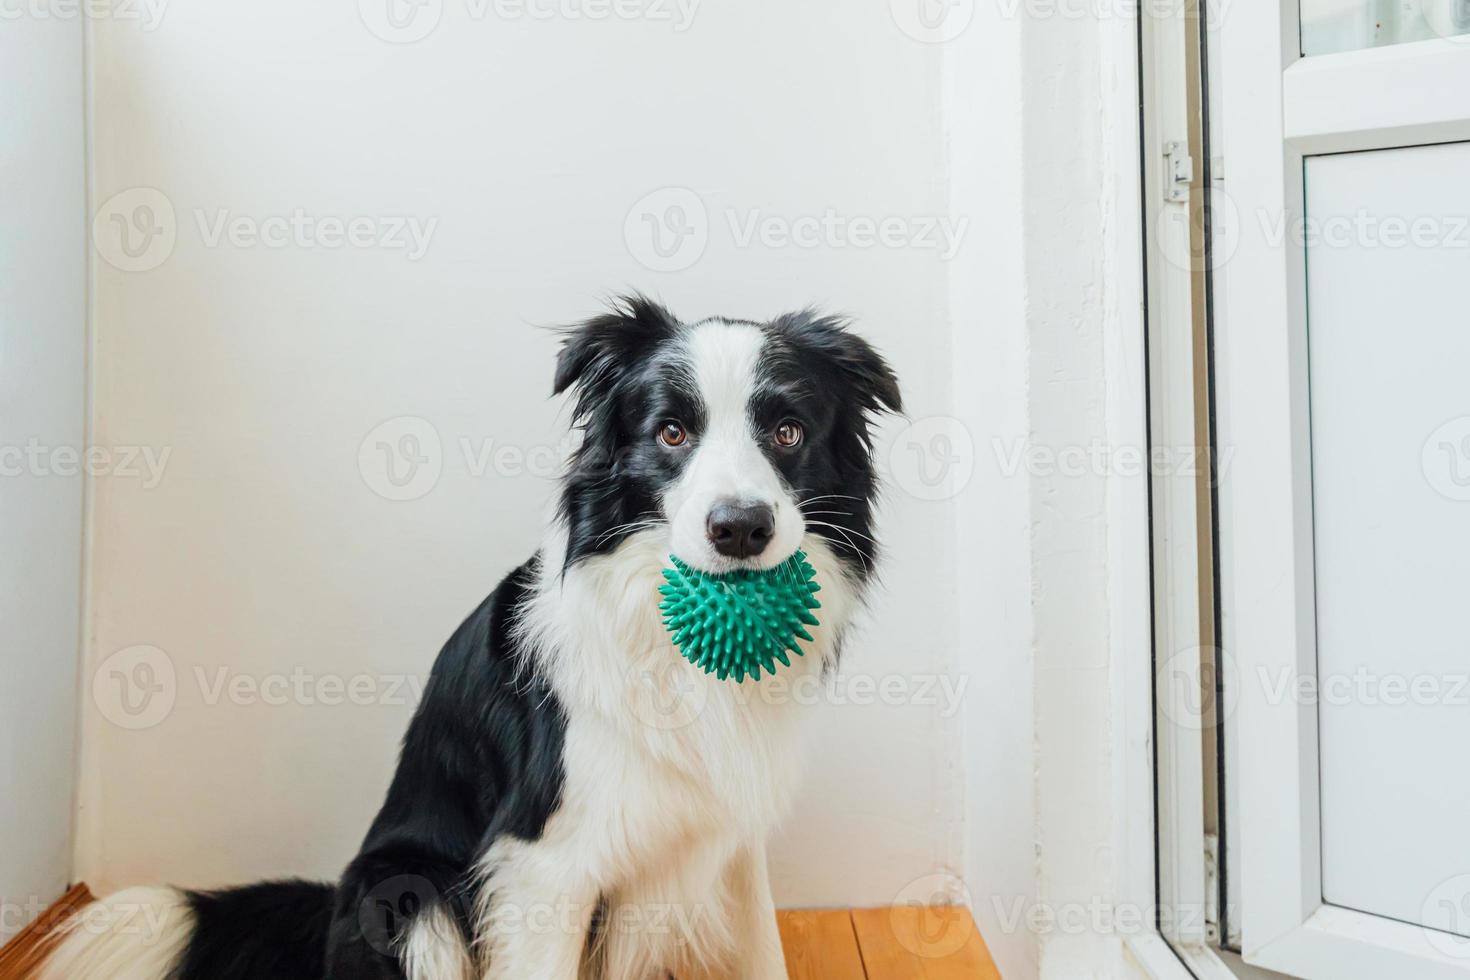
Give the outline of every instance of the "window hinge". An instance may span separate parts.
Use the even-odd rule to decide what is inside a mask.
[[[1219,886],[1219,839],[1217,834],[1206,834],[1204,839],[1205,847],[1205,925],[1207,941],[1212,945],[1218,946],[1220,942]]]
[[[1188,203],[1190,196],[1190,191],[1194,178],[1194,164],[1186,143],[1182,141],[1169,141],[1164,144],[1165,168],[1165,201],[1172,203]]]

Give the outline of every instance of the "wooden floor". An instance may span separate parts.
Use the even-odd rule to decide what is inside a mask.
[[[53,946],[56,938],[55,930],[66,922],[72,914],[90,902],[92,897],[85,884],[77,884],[45,912],[14,937],[4,947],[0,947],[0,980],[29,980]]]
[[[967,908],[956,907],[897,907],[887,908],[823,911],[782,911],[778,916],[790,980],[999,980],[1000,976]]]
[[[777,914],[791,980],[999,980],[999,975],[967,908],[888,908],[822,911],[783,911]],[[85,885],[77,885],[29,927],[0,949],[0,980],[29,980],[51,948],[55,926],[92,899]]]

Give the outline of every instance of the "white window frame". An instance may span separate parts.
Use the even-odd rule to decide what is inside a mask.
[[[1190,270],[1192,191],[1180,186],[1182,197],[1166,199],[1173,175],[1165,173],[1165,146],[1188,147],[1189,109],[1186,78],[1186,32],[1199,26],[1186,14],[1184,0],[1172,0],[1167,13],[1160,7],[1140,24],[1147,68],[1144,96],[1146,226],[1150,229],[1148,366],[1150,381],[1150,449],[1189,453],[1196,444],[1192,274]],[[1196,507],[1196,478],[1191,470],[1152,472],[1152,565],[1154,597],[1154,694],[1158,716],[1188,720],[1200,710],[1187,699],[1200,685],[1200,660],[1190,654],[1201,646],[1198,568],[1198,528],[1201,517]],[[1205,867],[1203,750],[1201,730],[1188,724],[1163,726],[1156,719],[1158,878],[1159,904],[1169,913],[1161,923],[1161,933],[1175,949],[1204,947],[1206,931],[1200,911],[1206,907],[1208,883]]]
[[[1204,819],[1205,782],[1202,704],[1192,698],[1201,684],[1200,630],[1199,525],[1210,518],[1198,510],[1196,470],[1164,467],[1152,474],[1151,529],[1153,591],[1153,656],[1149,669],[1154,699],[1146,719],[1155,743],[1157,824],[1148,826],[1157,844],[1157,898],[1162,932],[1132,939],[1127,947],[1134,966],[1154,980],[1235,980],[1236,975],[1213,948],[1204,910],[1214,908],[1216,884],[1207,867]],[[1199,186],[1169,198],[1173,175],[1166,172],[1165,148],[1171,144],[1188,149],[1190,121],[1188,35],[1201,27],[1183,0],[1173,0],[1166,6],[1146,4],[1138,27],[1142,69],[1144,220],[1147,236],[1150,451],[1168,448],[1172,460],[1197,451],[1196,418],[1207,407],[1197,405],[1193,317],[1196,298],[1192,270],[1191,216]]]
[[[1114,754],[1121,762],[1115,800],[1120,907],[1150,912],[1157,907],[1155,809],[1155,724],[1153,690],[1153,606],[1150,585],[1150,475],[1146,468],[1136,474],[1110,474],[1107,525],[1120,531],[1109,547],[1110,661],[1117,666],[1114,687]],[[1140,127],[1140,68],[1147,78],[1153,70],[1149,51],[1140,49],[1140,23],[1136,18],[1118,17],[1105,21],[1105,78],[1112,80],[1106,111],[1116,124],[1115,157],[1109,164],[1108,208],[1118,217],[1104,252],[1115,257],[1109,278],[1115,283],[1104,343],[1108,428],[1119,445],[1147,447],[1149,443],[1148,335],[1150,298],[1146,298],[1142,273],[1154,259],[1153,210],[1145,207],[1140,175],[1146,167]],[[1123,938],[1125,962],[1138,974],[1158,980],[1191,980],[1191,973],[1150,920]]]
[[[1302,59],[1297,0],[1257,4],[1233,4],[1221,27],[1222,68],[1233,95],[1224,100],[1223,125],[1230,147],[1228,186],[1240,233],[1218,298],[1230,317],[1216,337],[1219,441],[1234,451],[1220,484],[1222,622],[1238,679],[1316,670],[1306,347],[1305,253],[1289,234],[1285,248],[1266,240],[1266,230],[1301,218],[1304,206],[1303,161],[1308,155],[1470,139],[1470,43],[1433,41]],[[1241,854],[1244,958],[1218,953],[1194,923],[1173,921],[1164,933],[1133,937],[1127,945],[1133,963],[1147,976],[1224,978],[1262,974],[1263,969],[1334,980],[1375,980],[1395,976],[1448,980],[1470,976],[1470,963],[1439,953],[1419,928],[1322,902],[1315,709],[1309,704],[1267,704],[1263,684],[1240,683],[1238,779],[1241,813],[1272,816],[1235,822],[1231,831]],[[1149,333],[1155,445],[1185,445],[1191,439],[1188,343],[1188,273],[1157,258],[1166,249],[1187,256],[1186,222],[1168,220],[1170,205],[1161,203],[1160,143],[1186,138],[1181,31],[1198,25],[1163,15],[1142,24],[1149,245]],[[1158,729],[1159,898],[1166,905],[1208,901],[1201,808],[1203,790],[1199,733],[1173,725]],[[1155,585],[1161,610],[1155,640],[1161,653],[1188,647],[1200,596],[1191,579],[1196,544],[1192,487],[1168,478],[1154,480]],[[1189,705],[1169,703],[1190,684],[1171,685],[1166,675],[1158,685],[1161,713],[1188,713]],[[1397,97],[1407,90],[1424,96],[1409,105]],[[1251,394],[1233,401],[1224,395],[1232,389]],[[1168,669],[1189,671],[1185,657]]]
[[[1226,288],[1229,325],[1218,333],[1217,366],[1226,388],[1243,394],[1219,404],[1221,425],[1235,451],[1220,490],[1236,520],[1221,529],[1227,541],[1229,647],[1242,680],[1239,713],[1241,819],[1233,829],[1242,857],[1243,958],[1249,963],[1303,977],[1354,980],[1413,977],[1417,980],[1462,980],[1470,975],[1470,961],[1448,957],[1429,943],[1423,928],[1323,903],[1316,707],[1288,697],[1273,705],[1256,677],[1316,673],[1307,347],[1305,252],[1299,236],[1285,235],[1284,244],[1267,240],[1274,221],[1299,222],[1304,210],[1303,163],[1308,155],[1470,139],[1470,45],[1438,40],[1305,58],[1299,55],[1298,0],[1233,4],[1220,37],[1228,89],[1222,116],[1230,147],[1228,184],[1240,225]]]

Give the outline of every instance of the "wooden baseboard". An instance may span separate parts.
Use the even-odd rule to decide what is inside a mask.
[[[901,907],[847,910],[786,910],[777,914],[791,980],[1001,980],[968,909],[953,907],[937,908]],[[93,898],[85,884],[78,884],[0,949],[0,980],[29,980],[58,940],[58,928]]]
[[[49,908],[0,949],[0,980],[28,980],[44,960],[60,937],[59,930],[73,914],[92,901],[93,897],[85,884],[78,883]]]

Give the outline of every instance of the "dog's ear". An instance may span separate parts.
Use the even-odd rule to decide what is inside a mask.
[[[565,331],[562,347],[558,355],[552,393],[558,395],[575,385],[585,389],[612,377],[618,370],[631,364],[640,352],[673,335],[678,328],[678,321],[662,305],[636,294],[617,298],[608,312]]]
[[[839,317],[827,316],[809,310],[777,318],[771,327],[800,350],[832,367],[855,396],[857,404],[866,412],[873,414],[883,412],[902,413],[902,399],[896,375],[881,354],[868,341],[850,331],[848,322]]]

